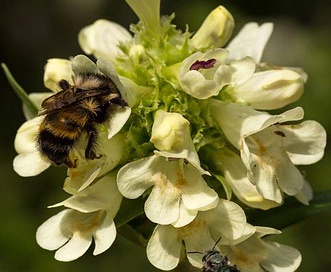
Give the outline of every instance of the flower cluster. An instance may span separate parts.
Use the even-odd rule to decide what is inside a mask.
[[[203,252],[214,247],[218,238],[222,237],[216,248],[242,271],[295,271],[301,262],[301,254],[294,248],[263,240],[262,236],[281,233],[274,229],[249,224],[242,206],[263,210],[282,205],[286,195],[295,197],[305,205],[313,198],[311,188],[297,166],[315,163],[322,158],[326,142],[326,132],[320,124],[312,120],[300,122],[304,116],[303,108],[297,107],[275,115],[265,111],[280,109],[301,98],[307,76],[299,68],[285,68],[261,62],[262,54],[273,28],[272,24],[247,23],[229,43],[234,26],[233,16],[221,5],[211,12],[195,34],[178,30],[172,23],[173,16],[159,16],[160,0],[126,0],[141,21],[131,26],[131,33],[114,22],[100,20],[82,29],[79,35],[79,42],[85,54],[92,54],[97,60],[96,64],[83,54],[69,60],[50,59],[45,68],[44,85],[53,92],[30,94],[31,101],[39,108],[45,98],[60,90],[59,81],[64,79],[72,85],[80,72],[100,73],[112,79],[129,106],[116,108],[107,122],[98,127],[99,137],[95,159],[89,161],[84,157],[85,137],[81,139],[71,152],[77,166],[68,170],[63,189],[72,196],[54,206],[63,206],[67,208],[46,221],[37,231],[37,242],[43,249],[56,250],[55,259],[69,262],[84,254],[94,239],[95,247],[93,254],[99,254],[111,247],[116,235],[115,221],[123,199],[143,199],[145,217],[156,225],[147,244],[147,256],[152,264],[161,270],[170,270],[178,266],[184,248],[189,262],[196,267],[202,267],[201,256],[190,252]],[[52,162],[40,154],[35,142],[43,116],[34,117],[25,107],[26,121],[17,132],[15,147],[18,154],[14,161],[14,171],[23,176],[34,176],[48,168]]]

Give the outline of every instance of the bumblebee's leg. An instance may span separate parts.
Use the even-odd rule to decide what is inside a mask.
[[[96,154],[95,153],[95,149],[97,142],[97,131],[95,127],[96,126],[91,125],[86,128],[88,135],[88,140],[87,145],[85,151],[85,157],[88,159],[92,159],[90,160],[97,158]]]

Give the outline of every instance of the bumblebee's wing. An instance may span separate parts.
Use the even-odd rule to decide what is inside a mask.
[[[106,90],[95,89],[93,90],[88,90],[69,88],[71,89],[63,90],[45,99],[42,103],[42,109],[39,111],[38,116],[51,113],[68,106],[83,99],[100,95],[104,95],[108,93],[110,91]]]

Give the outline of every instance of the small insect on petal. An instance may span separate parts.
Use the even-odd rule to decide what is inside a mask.
[[[286,137],[285,133],[281,131],[274,131],[275,134],[281,136],[282,137]]]
[[[198,253],[203,255],[202,260],[203,265],[202,270],[204,272],[238,272],[240,271],[236,265],[231,265],[229,259],[228,261],[228,257],[224,255],[219,251],[215,249],[216,246],[221,239],[221,236],[216,242],[212,249],[208,250],[204,253],[195,251],[193,252],[186,252],[189,253]]]

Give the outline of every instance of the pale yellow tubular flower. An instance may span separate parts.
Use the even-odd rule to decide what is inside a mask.
[[[190,134],[189,121],[184,118],[181,114],[176,113],[172,113],[166,112],[162,110],[158,110],[154,117],[154,123],[152,129],[151,141],[154,145],[159,151],[155,151],[155,153],[164,157],[173,158],[184,158],[200,171],[203,174],[210,174],[201,168],[199,158],[192,140]]]
[[[216,169],[222,172],[224,176],[227,183],[229,183],[234,193],[239,200],[249,206],[255,208],[266,210],[281,205],[281,203],[277,203],[273,201],[263,198],[261,194],[258,191],[255,185],[248,179],[247,174],[247,170],[240,157],[230,150],[225,148],[221,150],[216,150],[212,154],[211,150],[208,154],[213,161]]]
[[[246,104],[255,109],[270,110],[281,108],[298,100],[304,92],[304,80],[301,75],[293,71],[283,69],[281,70],[269,70],[255,73],[249,80],[237,86],[231,91],[227,92],[235,102]]]
[[[72,69],[72,64],[70,60],[53,58],[48,60],[46,65],[45,68],[44,79],[44,83],[46,87],[54,92],[56,92],[60,91],[59,83],[61,79],[67,80],[69,84],[73,84],[73,77],[74,75]]]
[[[201,26],[194,36],[192,37],[192,41],[195,47],[199,49],[214,47],[213,48],[221,47],[228,41],[232,34],[234,26],[234,20],[231,14],[224,6],[219,6],[211,12],[206,18]]]
[[[48,250],[56,250],[55,259],[65,262],[75,260],[84,254],[88,250],[94,238],[95,244],[94,255],[98,255],[108,249],[114,241],[116,236],[116,228],[113,220],[119,209],[122,200],[122,196],[117,189],[115,177],[115,173],[104,175],[97,183],[72,196],[66,200],[50,207],[66,206],[67,209],[50,218],[39,227],[36,234],[36,238],[39,245]]]
[[[85,27],[79,32],[78,39],[80,45],[83,51],[87,54],[91,54],[98,58],[101,58],[113,61],[116,59],[117,55],[121,52],[118,46],[122,42],[126,42],[131,40],[132,38],[131,34],[123,27],[117,23],[102,19],[96,21],[92,24]]]
[[[190,224],[180,227],[175,227],[171,225],[157,225],[149,241],[146,249],[148,258],[151,263],[158,268],[164,270],[170,270],[176,267],[179,263],[182,244],[184,242],[186,249],[188,259],[193,266],[201,267],[201,255],[191,254],[188,252],[196,251],[203,252],[208,249],[211,249],[215,244],[215,240],[222,236],[225,244],[231,244],[231,241],[239,239],[245,234],[246,222],[246,218],[244,212],[239,205],[227,200],[219,199],[217,206],[207,211],[199,212],[195,219]]]
[[[256,232],[245,240],[235,245],[227,246],[220,246],[221,252],[229,258],[232,263],[236,264],[241,271],[253,272],[273,271],[292,272],[297,271],[302,259],[300,252],[294,248],[274,242],[272,242],[262,239],[264,236],[274,234],[280,234],[281,232],[275,229],[266,227],[256,227]]]

